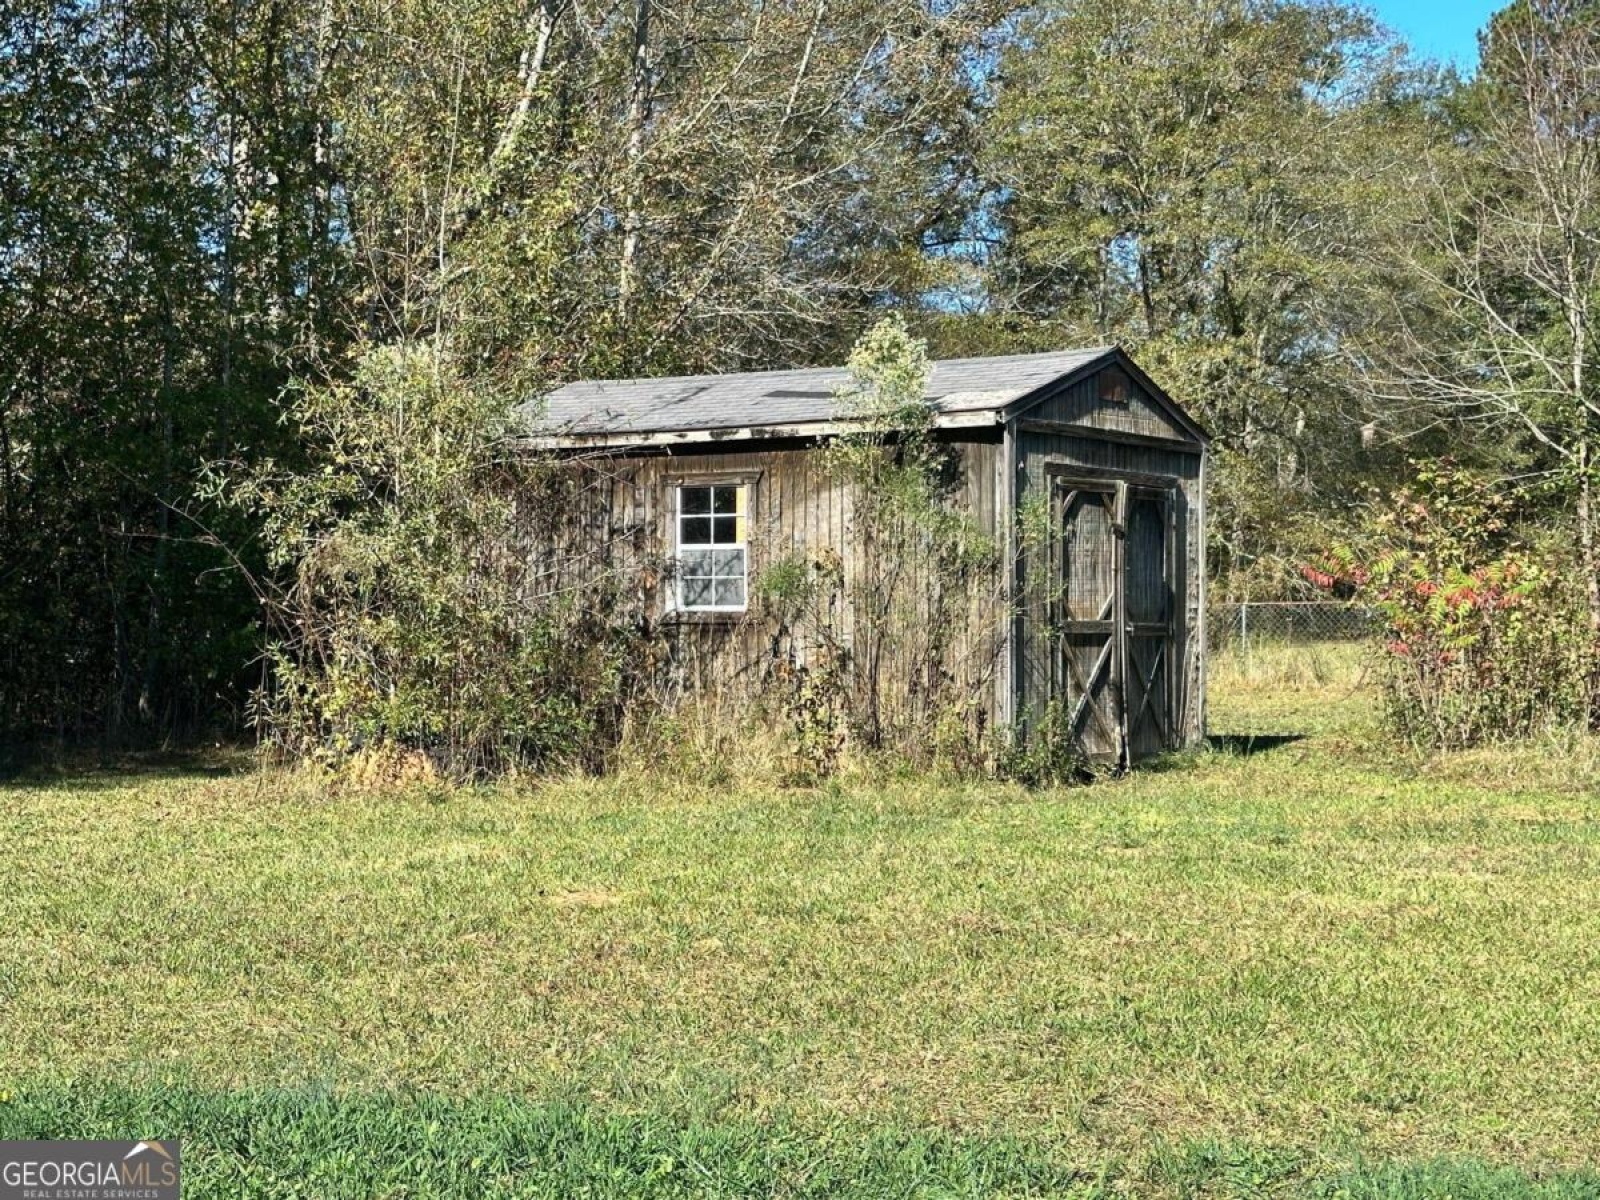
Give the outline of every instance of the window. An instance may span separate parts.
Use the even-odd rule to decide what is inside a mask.
[[[742,484],[685,485],[677,488],[677,608],[687,611],[744,611],[746,607],[747,573],[746,518],[747,487]]]
[[[1112,367],[1102,371],[1099,376],[1099,397],[1103,402],[1120,405],[1129,404],[1131,389],[1131,382],[1126,374],[1118,368]]]

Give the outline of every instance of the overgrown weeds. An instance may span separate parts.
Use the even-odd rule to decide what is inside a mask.
[[[273,633],[268,682],[254,699],[253,716],[269,743],[292,757],[377,775],[432,770],[456,779],[487,777],[521,769],[596,768],[605,761],[654,657],[629,579],[593,574],[577,589],[522,540],[528,526],[548,525],[573,506],[580,479],[514,445],[505,398],[460,376],[436,346],[373,348],[360,360],[349,382],[304,383],[291,394],[289,413],[307,457],[300,465],[266,463],[240,472],[215,474],[213,489],[257,515],[276,578],[261,585]]]
[[[862,339],[848,361],[853,380],[840,399],[859,418],[860,430],[841,437],[823,451],[830,475],[848,496],[850,561],[833,549],[777,564],[761,589],[772,604],[789,657],[776,671],[799,770],[820,777],[835,771],[848,743],[868,757],[885,757],[916,767],[968,772],[994,768],[1002,742],[988,721],[1010,607],[1000,545],[959,505],[954,494],[963,475],[954,448],[936,438],[925,389],[930,366],[926,349],[896,316],[880,323]]]
[[[636,546],[613,556],[614,516],[607,510],[608,477],[534,455],[516,439],[504,395],[459,371],[446,347],[425,343],[370,348],[347,380],[301,383],[288,400],[305,461],[212,472],[211,494],[248,510],[260,523],[274,577],[260,584],[272,628],[268,677],[251,710],[268,743],[288,756],[382,784],[432,773],[458,781],[534,771],[615,770],[626,745],[653,764],[674,756],[722,770],[732,732],[765,718],[790,745],[782,777],[813,781],[837,773],[845,755],[969,773],[993,768],[999,742],[988,721],[1007,606],[998,548],[955,503],[953,449],[936,439],[926,402],[927,350],[893,319],[871,332],[850,360],[864,430],[818,452],[850,499],[849,552],[830,545],[773,565],[755,582],[754,607],[717,653],[745,654],[746,634],[770,649],[755,671],[764,687],[726,689],[717,671],[704,681],[674,662],[672,637],[659,622],[660,583],[673,569]],[[668,751],[669,734],[689,741]]]
[[[1293,642],[1254,637],[1248,642],[1239,642],[1213,647],[1208,658],[1207,678],[1210,685],[1230,691],[1251,690],[1274,692],[1311,688],[1358,688],[1366,685],[1372,666],[1372,648],[1363,642]]]

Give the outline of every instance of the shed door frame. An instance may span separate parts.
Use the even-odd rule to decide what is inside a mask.
[[[1052,599],[1048,607],[1052,699],[1076,691],[1077,698],[1066,722],[1074,737],[1081,739],[1091,723],[1116,746],[1112,755],[1120,766],[1130,765],[1133,736],[1148,717],[1165,747],[1175,746],[1174,659],[1179,640],[1177,533],[1181,483],[1175,477],[1124,472],[1102,472],[1067,464],[1047,464],[1052,536],[1047,554]],[[1069,616],[1061,605],[1066,527],[1073,506],[1084,492],[1109,498],[1111,521],[1111,593],[1099,602],[1100,610],[1091,618]],[[1162,549],[1161,577],[1167,589],[1165,620],[1132,622],[1128,609],[1127,529],[1131,503],[1140,498],[1153,498],[1160,504]],[[1076,666],[1067,641],[1107,636],[1087,671]],[[1138,670],[1137,711],[1129,716],[1129,670]],[[1158,640],[1153,654],[1135,655],[1132,642]],[[1104,674],[1105,702],[1095,700]],[[1151,711],[1152,693],[1159,693],[1159,711]]]

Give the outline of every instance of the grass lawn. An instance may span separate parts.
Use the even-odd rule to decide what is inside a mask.
[[[1600,1020],[1600,760],[1586,743],[1422,762],[1381,743],[1367,693],[1340,654],[1322,651],[1270,669],[1222,665],[1212,692],[1217,748],[1087,788],[1031,793],[1009,785],[894,781],[811,791],[703,786],[680,779],[583,780],[445,795],[322,796],[267,772],[96,774],[1,785],[0,1136],[185,1136],[191,1195],[1039,1195],[1600,1196]]]

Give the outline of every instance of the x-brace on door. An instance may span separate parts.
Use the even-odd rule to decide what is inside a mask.
[[[1050,600],[1051,692],[1070,735],[1091,758],[1125,765],[1171,746],[1171,674],[1174,637],[1173,561],[1175,497],[1174,489],[1119,480],[1057,476],[1052,487],[1053,526],[1058,532]]]

